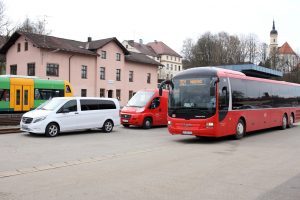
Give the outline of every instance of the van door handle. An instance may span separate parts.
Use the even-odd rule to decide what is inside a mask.
[[[76,114],[80,114],[77,112],[73,113]]]

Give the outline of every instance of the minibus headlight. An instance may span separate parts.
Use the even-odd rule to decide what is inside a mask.
[[[33,120],[33,123],[36,123],[41,121],[45,119],[46,119],[47,116],[42,116],[44,117],[39,117]]]
[[[214,123],[212,122],[207,122],[206,125],[207,128],[213,128],[214,127]]]
[[[169,127],[172,123],[171,121],[168,121],[168,122]]]

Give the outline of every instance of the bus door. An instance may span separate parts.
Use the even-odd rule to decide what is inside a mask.
[[[225,135],[229,133],[230,129],[229,127],[231,123],[230,120],[229,116],[228,118],[229,105],[230,93],[229,89],[228,78],[220,77],[220,80],[218,84],[218,117],[220,134],[223,135]]]

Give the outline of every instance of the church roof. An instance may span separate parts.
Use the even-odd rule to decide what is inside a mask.
[[[287,42],[285,42],[280,48],[279,46],[278,52],[279,50],[279,54],[292,54],[296,55],[296,54]]]

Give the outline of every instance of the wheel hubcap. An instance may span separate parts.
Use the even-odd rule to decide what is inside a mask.
[[[290,116],[290,125],[293,125],[293,123],[294,119],[293,121],[293,116]]]
[[[283,117],[283,127],[286,127],[287,123],[287,121],[286,117]]]
[[[105,124],[105,130],[107,131],[111,131],[112,127],[112,123],[108,122]]]
[[[242,135],[244,131],[244,127],[243,124],[239,123],[237,126],[237,133],[238,135]]]
[[[53,125],[52,124],[49,128],[49,135],[54,136],[57,134],[58,130],[57,126]]]
[[[150,127],[151,123],[148,119],[145,123],[147,127]]]

